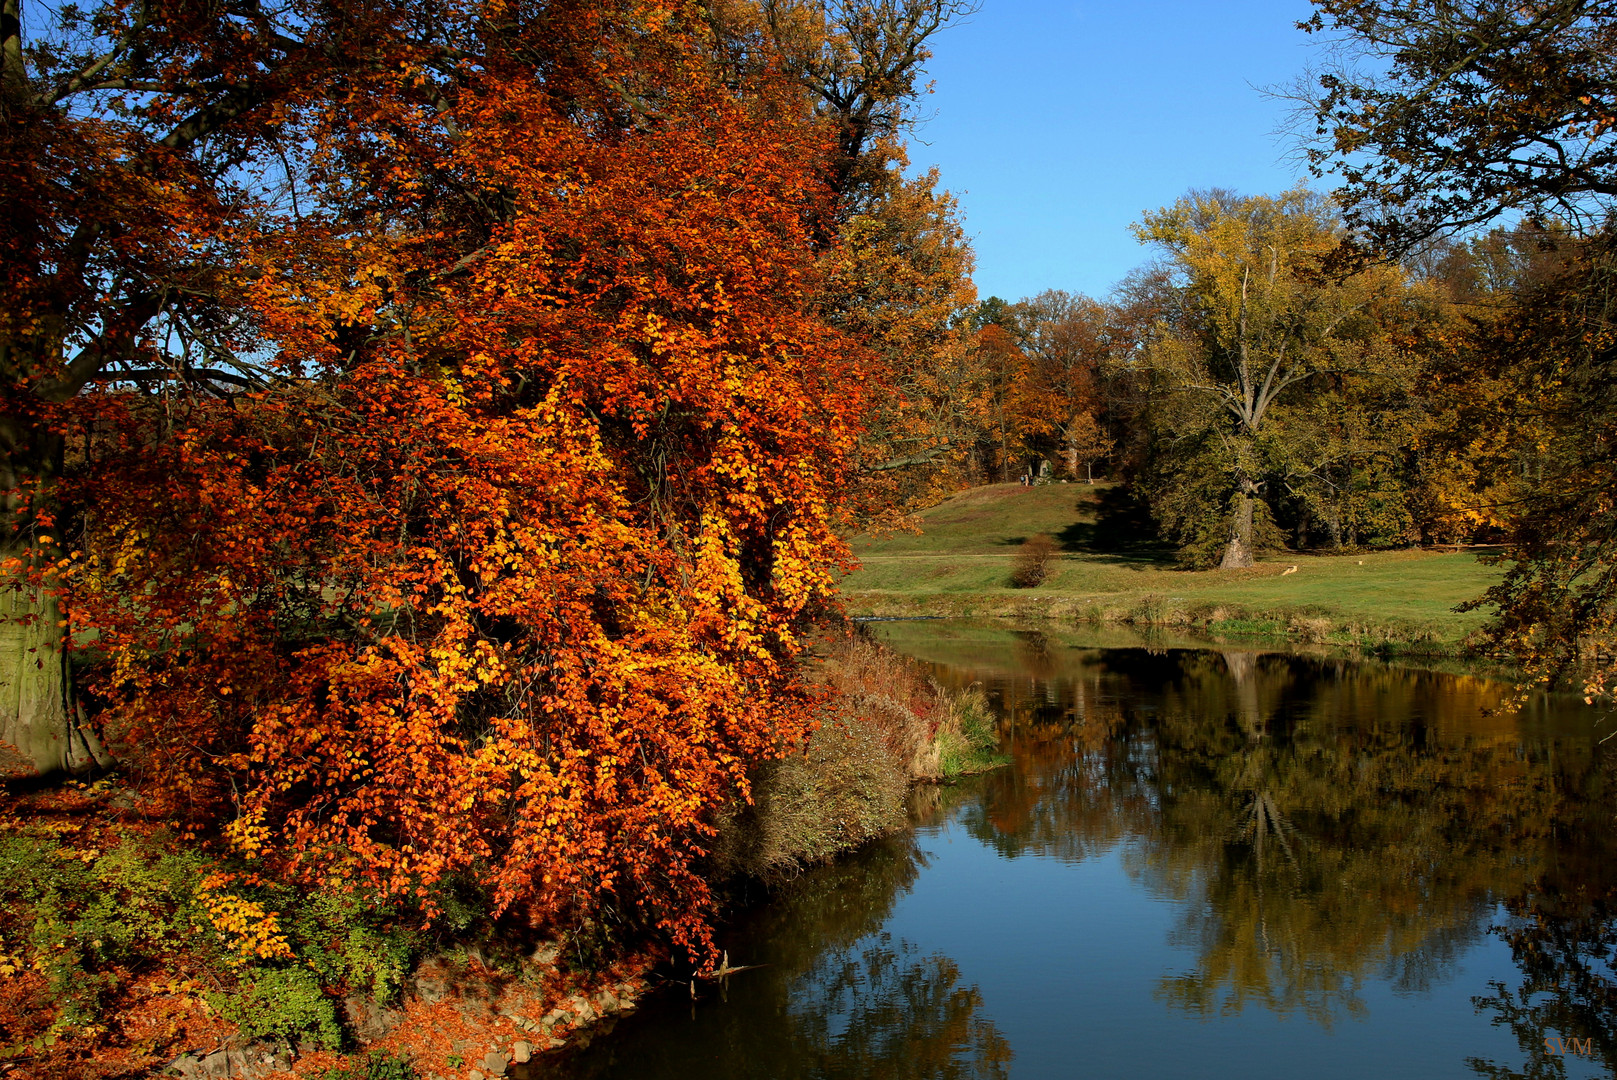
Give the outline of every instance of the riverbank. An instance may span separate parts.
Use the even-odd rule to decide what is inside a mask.
[[[919,532],[857,537],[852,546],[862,565],[843,582],[843,601],[850,616],[1047,619],[1090,624],[1164,627],[1227,636],[1282,637],[1296,641],[1454,656],[1486,619],[1486,611],[1458,612],[1456,606],[1479,597],[1500,578],[1499,570],[1480,561],[1487,552],[1409,550],[1329,555],[1287,553],[1266,558],[1252,569],[1193,571],[1176,568],[1171,552],[1143,543],[1138,514],[1117,486],[1059,484],[1030,488],[1007,484],[971,489],[917,515]],[[1039,535],[1051,538],[1057,546],[1042,584],[1034,588],[1014,587],[1011,574],[1024,542]]]
[[[622,913],[601,912],[558,935],[542,936],[466,877],[445,882],[410,904],[337,879],[313,888],[276,877],[283,868],[240,856],[217,839],[179,833],[122,779],[10,788],[0,810],[0,1071],[10,1080],[96,1080],[162,1073],[192,1080],[523,1080],[548,1053],[604,1035],[668,967],[669,948],[647,929],[613,930]],[[980,688],[944,689],[920,665],[846,626],[817,640],[807,673],[823,690],[808,695],[820,723],[806,745],[752,767],[749,797],[718,814],[699,870],[718,896],[746,882],[776,883],[907,825],[906,800],[912,785],[942,782],[999,765],[993,717]]]
[[[460,884],[437,892],[438,920],[424,925],[420,911],[338,882],[312,889],[272,879],[258,866],[142,814],[136,789],[111,778],[12,792],[0,816],[0,1071],[10,1080],[69,1080],[160,1075],[196,1080],[415,1080],[520,1077],[530,1057],[592,1037],[601,1020],[634,1008],[659,951],[628,951],[609,960],[580,955],[575,942],[525,940],[494,925],[487,898]]]
[[[914,659],[849,628],[836,630],[815,643],[809,671],[826,689],[816,730],[805,748],[755,768],[748,800],[721,816],[711,848],[713,877],[720,880],[749,879],[772,883],[792,878],[807,868],[907,826],[906,799],[913,785],[949,782],[1006,763],[995,751],[998,735],[990,708],[980,687],[941,688]]]

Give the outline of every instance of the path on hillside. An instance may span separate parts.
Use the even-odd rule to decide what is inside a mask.
[[[920,551],[903,554],[856,556],[862,561],[868,561],[905,559],[927,557],[968,558],[1003,558],[1014,557],[1018,552],[994,553],[966,554],[948,551]]]

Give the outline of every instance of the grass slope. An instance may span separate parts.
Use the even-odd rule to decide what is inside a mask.
[[[1405,551],[1326,556],[1283,553],[1250,570],[1197,572],[1175,569],[1170,552],[1138,544],[1140,522],[1118,486],[1057,484],[1041,487],[996,485],[968,490],[918,515],[920,532],[857,537],[852,545],[863,566],[842,583],[848,612],[872,617],[925,615],[1052,617],[1099,623],[1130,623],[1204,628],[1224,633],[1289,633],[1312,640],[1363,643],[1419,643],[1448,648],[1482,623],[1484,613],[1455,613],[1455,605],[1478,596],[1499,577],[1497,569],[1481,564],[1475,554]],[[1010,586],[1011,564],[1023,539],[1040,533],[1054,537],[1064,549],[1047,582],[1035,590]]]

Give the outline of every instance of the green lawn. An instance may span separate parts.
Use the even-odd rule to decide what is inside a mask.
[[[1029,487],[1012,484],[1000,484],[968,489],[919,514],[923,533],[889,533],[879,537],[862,536],[852,542],[859,555],[888,556],[927,553],[1009,555],[1028,536],[1042,533],[1074,545],[1092,544],[1097,520],[1123,492],[1113,484],[1081,485],[1063,484]]]
[[[1283,554],[1249,570],[1192,572],[1174,568],[1170,552],[1127,544],[1138,535],[1138,523],[1116,486],[1056,485],[1033,488],[1000,484],[966,491],[918,515],[922,531],[860,537],[852,544],[863,565],[843,582],[848,611],[857,615],[1040,616],[1106,623],[1125,622],[1204,627],[1230,632],[1290,632],[1322,640],[1455,642],[1483,622],[1484,613],[1455,613],[1455,605],[1480,595],[1500,574],[1470,552],[1401,551],[1332,556]],[[1037,589],[1015,589],[1008,582],[1013,559],[1022,539],[1041,533],[1056,538],[1064,547],[1048,581]]]

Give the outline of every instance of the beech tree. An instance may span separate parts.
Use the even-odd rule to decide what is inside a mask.
[[[1077,479],[1080,465],[1084,465],[1084,479],[1089,483],[1094,484],[1093,466],[1095,461],[1110,453],[1115,447],[1115,440],[1108,435],[1092,413],[1081,410],[1061,430],[1063,454],[1069,474]]]
[[[1518,466],[1510,492],[1515,496],[1504,579],[1472,607],[1490,603],[1498,609],[1486,632],[1495,646],[1515,655],[1532,675],[1549,683],[1571,675],[1587,697],[1610,699],[1617,684],[1617,671],[1611,659],[1617,644],[1617,452],[1612,435],[1617,414],[1617,358],[1611,345],[1617,332],[1617,244],[1605,235],[1580,243],[1566,242],[1571,258],[1560,274],[1523,292],[1513,308],[1467,343],[1491,379],[1492,398],[1479,417],[1505,446],[1507,463]]]
[[[236,306],[238,233],[256,214],[296,212],[297,166],[320,116],[320,102],[345,94],[356,118],[381,112],[382,95],[428,109],[439,71],[410,84],[434,62],[452,69],[442,21],[449,12],[390,5],[197,8],[163,1],[25,10],[21,0],[6,0],[0,22],[0,163],[7,211],[0,223],[5,301],[0,311],[0,560],[6,572],[6,637],[0,659],[0,742],[10,747],[7,771],[44,772],[89,763],[102,753],[92,732],[74,716],[62,645],[58,566],[63,556],[55,490],[68,454],[64,407],[92,384],[179,382],[204,394],[255,384],[249,330]]]
[[[861,513],[876,517],[934,498],[960,482],[951,473],[972,447],[983,418],[983,370],[973,334],[958,323],[958,314],[976,299],[971,280],[972,256],[951,195],[939,189],[935,171],[907,180],[900,175],[901,155],[872,177],[878,186],[848,204],[837,241],[821,260],[825,275],[819,306],[828,321],[866,343],[882,371],[859,448],[862,479],[859,485]]]
[[[828,242],[822,309],[830,322],[867,342],[884,370],[859,448],[858,506],[862,518],[884,519],[929,502],[966,481],[970,453],[985,419],[984,371],[973,335],[960,325],[960,314],[974,303],[973,260],[954,197],[940,188],[937,170],[906,178],[909,161],[901,136],[916,122],[916,104],[933,37],[976,9],[966,0],[762,0],[759,6],[768,39],[807,93],[817,116],[835,132],[837,150],[828,181],[840,199],[834,242]]]
[[[467,874],[536,929],[569,925],[607,909],[703,952],[710,898],[695,866],[717,807],[746,794],[749,766],[801,743],[814,710],[797,665],[804,623],[831,596],[871,355],[824,315],[824,221],[838,218],[835,132],[776,63],[738,80],[699,7],[580,0],[493,11],[482,6],[282,12],[316,55],[355,58],[287,69],[261,114],[216,107],[234,126],[192,144],[194,163],[156,147],[150,172],[106,183],[131,201],[107,228],[43,204],[18,287],[33,312],[66,311],[58,337],[35,343],[14,311],[5,340],[34,342],[7,391],[38,437],[57,439],[56,466],[17,470],[14,573],[59,603],[85,658],[103,732],[152,803],[293,878],[341,881],[432,908],[440,884]],[[46,132],[108,142],[170,98],[154,94],[97,115],[26,113]],[[239,65],[248,87],[294,51],[274,18],[242,29],[224,8],[183,39],[266,40],[264,61]],[[26,139],[19,119],[7,162],[58,200],[81,158]],[[81,311],[56,303],[60,260],[79,232],[107,270],[84,270]],[[107,343],[137,269],[169,305]],[[50,391],[74,369],[73,334],[106,353],[109,381]],[[115,10],[96,23],[118,32],[97,72],[114,71],[124,38],[164,25]]]
[[[833,127],[838,148],[830,178],[833,189],[845,197],[885,190],[898,136],[911,123],[932,36],[976,10],[974,0],[757,0],[772,51],[811,93],[817,113]]]
[[[1421,378],[1415,394],[1426,416],[1413,435],[1411,508],[1424,542],[1500,541],[1511,528],[1514,516],[1544,472],[1544,453],[1554,438],[1540,409],[1519,407],[1514,373],[1498,349],[1475,346],[1496,341],[1501,321],[1509,321],[1524,293],[1542,291],[1565,272],[1570,246],[1565,230],[1541,228],[1526,224],[1461,240],[1432,242],[1403,260],[1437,295],[1432,317],[1423,327]]]

